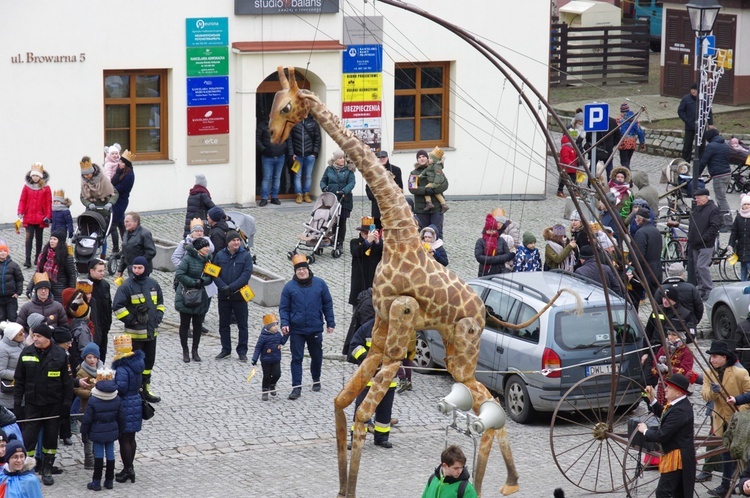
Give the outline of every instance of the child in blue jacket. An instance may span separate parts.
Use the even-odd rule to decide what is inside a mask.
[[[88,401],[81,426],[81,435],[86,437],[93,442],[94,452],[94,471],[92,481],[86,485],[88,489],[98,491],[102,489],[101,482],[105,451],[107,460],[104,487],[111,490],[113,486],[115,464],[114,455],[114,441],[118,439],[125,426],[124,413],[122,409],[121,400],[118,396],[117,384],[114,380],[114,372],[110,371],[105,374],[97,374],[98,379]]]
[[[69,209],[71,203],[70,199],[65,198],[65,192],[62,190],[55,190],[53,194],[52,217],[51,230],[54,231],[61,228],[67,231],[68,238],[72,239],[74,234],[72,215]]]
[[[279,331],[279,324],[278,319],[274,313],[263,316],[263,327],[257,341],[252,359],[252,365],[255,366],[260,358],[263,373],[262,388],[262,400],[267,402],[269,393],[273,396],[277,396],[276,384],[280,377],[281,348],[288,340],[289,335],[282,335]]]

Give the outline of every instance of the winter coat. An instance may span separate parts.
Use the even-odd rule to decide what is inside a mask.
[[[388,172],[392,175],[393,179],[398,186],[399,190],[403,192],[403,186],[402,173],[399,167],[394,165],[387,161],[384,166],[387,172]],[[376,219],[381,218],[381,213],[375,197],[370,187],[366,183],[365,190],[366,194],[371,203],[371,216]]]
[[[422,494],[422,498],[455,498],[458,496],[459,488],[462,482],[468,482],[465,486],[463,498],[477,498],[477,493],[473,485],[469,480],[470,476],[468,471],[465,467],[457,479],[450,476],[442,476],[442,465],[436,468],[434,473],[431,475],[427,485]]]
[[[186,237],[189,233],[189,226],[192,219],[197,218],[205,221],[207,218],[207,212],[215,206],[210,194],[206,187],[196,184],[190,189],[187,201],[187,207],[183,237]]]
[[[706,204],[702,206],[697,205],[691,210],[688,233],[688,243],[691,248],[699,249],[706,248],[713,248],[720,229],[723,223],[722,217],[719,209],[716,205],[713,200],[709,200]]]
[[[3,262],[0,262],[0,297],[10,297],[14,295],[21,295],[23,292],[23,275],[20,266],[12,260],[9,255]]]
[[[623,138],[620,143],[619,150],[630,149],[634,149],[636,144],[636,138],[638,143],[643,144],[645,143],[645,133],[635,118],[629,119],[635,114],[631,111],[628,111],[616,121],[620,127],[620,132]]]
[[[150,274],[152,267],[152,261],[156,254],[156,249],[151,232],[139,224],[132,232],[126,231],[123,237],[122,246],[122,251],[123,257],[120,261],[118,271],[123,272],[132,265],[134,259],[139,256],[144,256],[148,263],[147,274]]]
[[[536,247],[532,251],[523,245],[519,245],[516,250],[516,254],[514,260],[514,271],[519,272],[525,272],[542,271],[542,266],[540,252]]]
[[[302,283],[295,279],[286,283],[282,291],[279,308],[280,322],[281,327],[288,326],[290,334],[306,335],[320,333],[324,328],[324,318],[328,328],[335,328],[335,321],[331,294],[327,285],[322,279],[313,276],[311,271],[308,282]]]
[[[646,171],[639,170],[632,172],[632,182],[638,189],[634,196],[636,199],[641,198],[647,203],[652,212],[658,212],[659,202],[659,196],[658,192],[654,187],[650,186],[650,182]]]
[[[350,163],[337,171],[333,166],[333,161],[329,159],[329,164],[320,180],[320,187],[323,192],[342,192],[343,196],[339,199],[343,210],[344,209],[351,211],[353,208],[353,202],[352,191],[355,186],[356,179],[354,171],[354,166]]]
[[[213,255],[219,252],[223,249],[227,247],[226,238],[227,233],[229,232],[229,228],[226,220],[220,220],[214,225],[210,227],[209,233],[209,237],[214,247]]]
[[[17,342],[7,337],[3,337],[0,341],[0,379],[6,383],[11,383],[14,379],[16,366],[21,353],[24,347],[23,342]],[[13,393],[0,393],[0,404],[11,410],[14,408]]]
[[[685,131],[695,131],[697,102],[697,95],[694,96],[689,93],[683,96],[678,106],[678,115],[685,124]],[[709,125],[713,125],[713,120],[712,111],[710,111],[707,123]]]
[[[68,359],[65,350],[52,342],[45,352],[33,345],[25,347],[22,351],[15,371],[14,405],[17,409],[24,405],[46,406],[53,405],[70,408],[72,402],[73,392],[72,380],[69,373]],[[15,408],[14,413],[19,413]]]
[[[664,280],[660,289],[657,290],[653,297],[657,303],[661,302],[662,295],[662,289],[673,288],[677,290],[678,296],[678,303],[692,313],[695,318],[695,324],[699,323],[702,319],[704,314],[704,306],[700,292],[695,285],[689,283],[678,277],[671,277]]]
[[[186,253],[176,270],[176,278],[178,282],[178,287],[175,293],[175,308],[179,313],[183,313],[191,315],[206,315],[210,304],[210,300],[206,293],[205,287],[211,283],[213,278],[203,272],[206,263],[211,261],[210,255],[203,256],[191,245],[186,246]],[[186,307],[183,301],[182,288],[197,288],[201,289],[202,300],[199,306],[195,307]]]
[[[186,249],[188,246],[192,246],[192,242],[195,240],[189,235],[187,235],[182,243],[177,244],[177,246],[170,259],[175,268],[177,268],[184,257],[186,253]],[[209,244],[209,254],[215,254],[214,245],[210,238],[204,235],[202,238],[206,240]]]
[[[124,222],[125,213],[129,204],[129,196],[134,186],[135,175],[131,166],[124,169],[118,169],[115,173],[111,181],[112,185],[119,194],[118,198],[111,209],[113,225]]]
[[[661,257],[663,242],[662,236],[658,228],[649,223],[645,222],[638,230],[633,237],[633,241],[638,250],[633,256],[638,257],[643,265],[643,263],[649,266],[654,276],[650,273],[646,271],[646,278],[652,290],[655,290],[658,286],[662,279],[662,270]]]
[[[696,320],[692,313],[687,309],[678,303],[673,306],[664,307],[659,303],[658,313],[652,312],[647,322],[645,330],[646,336],[651,344],[661,344],[661,339],[658,334],[657,322],[661,322],[663,328],[666,335],[668,327],[683,333],[688,337],[691,331],[696,325]]]
[[[616,119],[612,117],[609,117],[608,124],[608,128],[605,139],[596,148],[597,154],[596,158],[597,164],[600,160],[605,163],[614,150],[614,148],[619,142],[622,136]],[[586,143],[583,149],[589,149],[594,145],[592,140],[593,136],[591,132],[587,132],[585,136]],[[599,139],[603,138],[599,135]]]
[[[548,269],[557,269],[563,267],[563,263],[568,259],[573,247],[569,243],[564,246],[559,254],[555,250],[548,241],[545,248],[545,263]]]
[[[720,437],[724,435],[724,426],[732,417],[735,410],[726,402],[727,395],[736,397],[746,392],[750,391],[750,376],[747,370],[740,366],[736,366],[732,365],[725,368],[721,382],[718,381],[717,374],[713,369],[708,369],[704,371],[704,379],[701,391],[701,395],[704,401],[709,402],[714,401],[714,412],[712,415],[712,425],[714,433]],[[723,388],[720,393],[714,393],[711,387],[711,383],[720,383]],[[739,411],[744,411],[750,409],[750,405],[744,404],[737,407]]]
[[[100,380],[92,390],[92,395],[87,404],[82,421],[80,431],[82,436],[87,436],[89,440],[98,443],[107,443],[116,441],[122,433],[125,426],[125,419],[122,401],[117,394],[118,386],[115,380]]]
[[[64,229],[67,231],[68,237],[72,239],[74,232],[73,220],[69,209],[63,205],[57,206],[53,205],[52,212],[51,233],[58,229]]]
[[[96,327],[96,340],[99,341],[102,336],[110,331],[112,323],[112,300],[109,282],[103,279],[98,281],[91,278],[93,283],[92,300],[89,304],[92,308],[91,317]],[[103,351],[103,345],[99,344],[100,347]]]
[[[319,155],[321,144],[321,133],[319,125],[313,118],[308,116],[293,127],[290,135],[292,152],[295,156],[302,157],[313,155],[317,157]]]
[[[563,135],[561,141],[561,147],[559,153],[559,161],[565,173],[572,174],[577,173],[578,158],[576,150],[567,135]]]
[[[475,259],[479,262],[478,277],[509,272],[509,270],[504,263],[514,260],[515,254],[510,252],[507,244],[502,237],[498,237],[496,255],[489,256],[485,254],[485,243],[484,238],[480,237],[475,244]],[[488,271],[483,270],[485,265],[491,265]]]
[[[713,129],[706,132],[706,136],[707,144],[703,153],[700,159],[699,175],[707,166],[709,174],[713,177],[725,176],[731,174],[732,169],[729,160],[730,146],[725,142],[724,138]]]
[[[603,286],[600,273],[595,258],[587,259],[579,268],[575,270],[576,274],[586,277]],[[619,281],[616,276],[613,269],[607,265],[602,265],[601,268],[607,281],[607,286],[608,290],[612,291],[623,298],[625,296]]]
[[[354,308],[353,307],[352,318],[347,333],[342,351],[342,354],[347,355],[349,352],[351,339],[356,331],[367,321],[375,317],[375,313],[372,301],[372,288],[365,289],[357,297],[357,302]]]
[[[131,276],[118,288],[113,301],[113,310],[117,319],[124,323],[124,332],[130,334],[133,340],[153,340],[158,334],[158,327],[162,320],[165,311],[162,290],[156,281],[141,274],[137,280]],[[143,321],[139,320],[139,309],[142,309]]]
[[[219,291],[219,300],[244,301],[238,290],[248,284],[252,275],[253,267],[252,258],[250,254],[244,247],[240,246],[237,251],[232,255],[227,248],[223,249],[216,254],[213,263],[221,267],[220,275],[213,280]]]
[[[91,342],[93,342],[93,335],[89,325],[91,321],[87,318],[76,318],[71,320],[70,326],[69,326],[72,338],[72,344],[68,351],[70,363],[73,368],[77,370],[83,360],[81,356],[84,348]]]
[[[122,433],[132,433],[139,432],[142,427],[142,400],[139,392],[142,384],[142,373],[145,368],[145,356],[142,350],[137,350],[131,355],[120,358],[113,361],[111,367],[116,371],[115,380],[121,403],[124,420],[124,424],[121,428]]]
[[[78,387],[74,387],[73,391],[75,396],[80,400],[81,408],[81,413],[84,413],[88,402],[91,396],[92,389],[96,379],[96,375],[90,375],[83,367],[79,367],[76,376],[76,380],[86,379],[89,385],[88,389],[80,386],[80,382]]]
[[[746,262],[750,261],[750,218],[745,218],[738,214],[735,218],[732,225],[731,232],[728,245],[733,247],[734,251],[741,262]]]
[[[281,360],[281,348],[287,341],[290,336],[281,334],[280,331],[273,332],[269,331],[267,327],[263,327],[257,341],[252,358],[252,364],[255,365],[259,358],[262,364],[271,363],[279,363]]]
[[[21,472],[11,472],[7,463],[3,465],[3,469],[0,475],[0,486],[3,486],[5,492],[4,497],[9,498],[43,498],[40,482],[34,471],[34,459],[26,458],[28,463]]]
[[[414,198],[414,208],[413,210],[415,214],[435,214],[440,212],[442,207],[437,203],[433,203],[434,207],[429,210],[426,206],[426,201],[424,197],[426,194],[425,190],[426,186],[422,184],[419,178],[428,165],[423,166],[417,163],[414,170],[411,171],[408,183],[408,187]],[[434,194],[442,194],[447,190],[449,185],[447,180],[433,189]]]
[[[31,300],[25,303],[18,312],[18,317],[16,322],[20,324],[28,331],[28,325],[27,320],[30,314],[35,313],[39,313],[46,318],[46,323],[53,328],[58,327],[68,327],[68,320],[65,311],[61,303],[54,300],[51,294],[46,301],[41,301],[35,293],[33,293]]]
[[[356,304],[359,293],[372,286],[376,269],[381,260],[383,252],[383,242],[379,238],[376,244],[372,244],[360,235],[350,241],[350,251],[352,256],[351,275],[351,283],[348,304],[352,305]]]
[[[67,288],[75,288],[77,276],[74,259],[74,257],[66,253],[63,255],[64,263],[58,270],[57,276],[55,280],[50,280],[51,287],[51,294],[56,301],[62,302],[62,293]],[[47,250],[49,246],[47,243],[43,248],[36,265],[36,272],[44,272],[44,266],[46,259]],[[26,291],[28,296],[33,291],[33,280],[29,280]]]
[[[22,221],[25,228],[30,225],[41,226],[45,228],[49,225],[45,220],[51,221],[52,215],[52,193],[50,187],[47,186],[49,179],[49,174],[45,171],[41,180],[36,184],[31,181],[31,178],[28,172],[25,178],[25,183],[19,201],[17,213],[23,217]]]
[[[289,138],[281,144],[275,144],[271,142],[270,131],[268,127],[267,121],[259,121],[256,132],[256,149],[263,157],[275,157],[291,155],[292,151],[291,142]]]

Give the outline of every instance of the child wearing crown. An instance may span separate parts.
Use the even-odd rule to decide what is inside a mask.
[[[273,396],[277,396],[276,384],[280,377],[281,348],[288,340],[289,335],[282,335],[279,331],[279,324],[276,314],[266,314],[263,318],[263,327],[257,341],[252,359],[252,364],[254,367],[260,358],[263,373],[262,388],[262,400],[267,402],[269,393]]]
[[[74,232],[72,216],[69,209],[71,203],[70,199],[66,198],[64,190],[60,189],[53,192],[52,216],[51,231],[54,232],[59,229],[67,230],[68,238],[72,239]]]
[[[444,163],[443,158],[444,152],[437,146],[428,154],[429,164],[425,169],[420,176],[420,182],[425,181],[425,188],[434,189],[448,181],[443,172]],[[441,206],[441,212],[445,213],[449,208],[442,194],[434,193],[435,198]],[[431,195],[425,195],[426,209],[433,209],[434,205],[432,201]]]

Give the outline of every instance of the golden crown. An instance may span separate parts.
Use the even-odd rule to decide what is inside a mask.
[[[203,221],[199,218],[193,218],[190,223],[189,227],[190,231],[196,226],[201,226],[203,229]]]
[[[123,158],[133,163],[133,159],[137,156],[128,149],[125,150],[125,151],[121,153],[121,158]]]
[[[80,162],[80,169],[83,170],[93,169],[92,163],[90,157],[86,156],[84,156]]]
[[[96,378],[97,382],[105,380],[114,380],[116,374],[115,370],[105,368],[103,369],[98,369],[97,372]]]
[[[47,273],[45,272],[38,273],[40,272],[38,272],[33,275],[33,283],[36,284],[40,282],[46,281],[49,282],[49,278]]]
[[[295,267],[298,264],[303,263],[307,263],[307,258],[305,255],[301,254],[294,254],[292,258],[292,263]]]
[[[444,151],[437,146],[435,146],[433,150],[429,153],[432,155],[436,157],[438,161],[441,161],[443,157],[444,153]]]
[[[123,334],[115,336],[114,341],[114,345],[116,350],[121,350],[123,351],[132,349],[132,337],[128,334]]]
[[[263,316],[263,325],[266,326],[272,323],[277,322],[278,322],[278,320],[275,314],[271,313],[270,313]]]
[[[62,189],[58,189],[60,190],[56,190],[53,192],[53,196],[56,197],[64,198],[65,196],[65,191]]]
[[[374,224],[375,222],[374,218],[369,216],[363,216],[361,220],[361,226],[364,227],[369,227],[369,226]]]
[[[41,174],[44,172],[44,168],[42,163],[41,162],[37,162],[31,165],[31,172],[37,172]]]

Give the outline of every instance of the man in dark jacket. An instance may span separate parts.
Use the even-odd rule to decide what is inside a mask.
[[[124,333],[131,335],[133,350],[142,350],[145,355],[145,368],[142,375],[142,381],[144,396],[148,402],[159,402],[161,398],[153,394],[150,384],[151,374],[155,363],[156,351],[156,343],[159,332],[158,328],[162,321],[165,310],[162,290],[158,282],[148,276],[146,269],[146,259],[142,256],[137,256],[133,262],[131,269],[132,274],[117,290],[113,303],[113,308],[116,318],[124,323]]]
[[[23,293],[23,275],[19,265],[11,259],[9,252],[9,248],[5,241],[0,241],[0,321],[7,320],[13,322],[17,321],[18,304],[18,296]]]
[[[613,270],[609,265],[603,264],[599,267],[596,263],[593,248],[589,245],[580,248],[579,253],[579,259],[583,264],[574,272],[596,282],[603,286],[602,281],[602,277],[600,273],[600,267],[606,281],[607,288],[623,298],[624,294],[622,288]],[[607,259],[602,258],[603,262]]]
[[[387,151],[382,150],[376,153],[376,155],[379,159],[382,166],[392,175],[395,182],[401,191],[403,191],[403,186],[402,173],[399,167],[390,163],[388,153]],[[378,229],[382,228],[380,217],[380,210],[376,200],[368,184],[365,188],[367,197],[371,202],[371,214],[375,221],[375,224]]]
[[[448,182],[447,180],[435,188],[429,188],[419,182],[419,177],[429,165],[429,158],[426,150],[419,150],[417,153],[417,162],[415,165],[415,169],[410,172],[408,183],[408,190],[413,194],[414,202],[413,210],[417,217],[420,229],[434,224],[438,229],[440,238],[443,238],[443,226],[444,216],[441,210],[441,206],[436,204],[433,208],[428,208],[425,199],[425,195],[433,196],[436,194],[442,194],[448,189]]]
[[[242,245],[239,233],[231,230],[226,237],[226,247],[217,253],[213,262],[221,268],[219,275],[214,281],[218,289],[219,330],[222,348],[216,359],[228,358],[231,354],[231,334],[230,325],[233,313],[238,326],[238,344],[236,350],[240,361],[247,362],[248,340],[248,305],[239,290],[248,285],[253,269],[253,264],[251,255]]]
[[[145,258],[147,262],[147,275],[150,274],[153,268],[151,263],[156,254],[156,249],[151,232],[141,226],[141,219],[139,213],[131,212],[126,214],[124,223],[126,230],[123,237],[122,252],[123,256],[120,261],[118,271],[118,277],[121,277],[126,268],[130,267],[136,257],[141,256]]]
[[[14,414],[20,419],[34,419],[47,418],[43,420],[29,420],[23,424],[24,443],[29,448],[28,455],[34,457],[39,433],[43,428],[42,445],[43,450],[42,465],[42,482],[46,485],[53,485],[52,469],[58,444],[59,416],[63,413],[69,413],[73,394],[71,377],[68,371],[68,362],[66,353],[62,348],[52,342],[53,329],[44,323],[35,327],[32,332],[33,345],[28,346],[22,350],[14,377]]]
[[[271,142],[270,129],[269,131],[267,120],[259,120],[256,133],[256,149],[261,155],[262,170],[261,195],[261,200],[259,204],[262,207],[267,205],[269,200],[269,186],[270,188],[270,200],[272,204],[281,205],[278,197],[281,175],[283,169],[285,164],[286,157],[291,148],[289,138],[281,144],[275,144]]]
[[[692,84],[689,93],[682,97],[678,107],[678,115],[684,123],[684,137],[682,154],[682,158],[688,162],[692,161],[695,136],[695,130],[697,114],[697,102],[698,88],[697,84]],[[709,125],[713,123],[712,118],[712,114],[710,111],[708,122]]]
[[[296,196],[295,202],[299,204],[303,201],[308,203],[312,202],[309,194],[311,186],[313,168],[320,151],[321,143],[321,133],[320,128],[316,121],[309,115],[293,127],[291,132],[289,144],[291,150],[289,154],[292,158],[300,163],[300,169],[294,173],[294,185]],[[304,184],[302,182],[302,177],[303,173],[305,177]]]
[[[729,162],[730,147],[716,128],[707,129],[704,135],[704,139],[707,145],[700,159],[700,174],[707,167],[708,171],[711,176],[711,185],[713,185],[714,197],[718,206],[724,217],[723,221],[725,225],[731,224],[731,216],[729,213],[730,208],[726,196],[728,185],[731,179],[731,174],[732,168]]]
[[[671,263],[667,268],[667,278],[662,282],[662,286],[654,293],[654,297],[657,302],[661,302],[663,294],[662,289],[674,288],[677,292],[677,302],[691,313],[695,318],[696,325],[700,322],[704,314],[704,304],[701,295],[696,286],[686,281],[686,272],[683,264],[679,262]]]
[[[646,273],[646,279],[652,292],[656,290],[662,278],[662,274],[661,255],[663,243],[661,234],[657,228],[651,222],[651,211],[641,207],[636,213],[635,218],[636,222],[639,227],[633,238],[636,249],[635,255],[643,266]],[[650,268],[650,273],[645,267]]]
[[[67,327],[68,323],[67,316],[61,303],[54,300],[51,293],[51,284],[45,273],[36,273],[33,277],[33,293],[31,299],[22,306],[18,314],[16,322],[20,324],[30,333],[30,326],[28,322],[30,315],[35,313],[45,317],[46,323],[54,327]]]
[[[361,226],[358,229],[359,233],[358,237],[350,241],[350,252],[352,257],[351,276],[351,283],[348,303],[353,306],[356,306],[359,294],[366,289],[371,288],[374,278],[376,269],[382,258],[383,252],[383,243],[380,237],[380,232],[376,229],[370,229],[374,224],[373,218],[366,216],[362,218]]]
[[[323,355],[322,350],[324,319],[327,333],[333,333],[335,329],[335,322],[331,295],[327,285],[322,279],[313,276],[310,270],[305,255],[297,254],[292,259],[295,274],[292,280],[286,283],[282,291],[279,309],[282,334],[291,336],[290,345],[292,357],[291,366],[292,382],[293,388],[288,399],[296,399],[301,396],[302,366],[305,344],[310,356],[310,371],[313,382],[312,391],[321,391],[320,379]]]
[[[207,180],[204,174],[195,174],[196,182],[194,186],[190,189],[187,201],[187,206],[183,239],[187,236],[190,231],[190,223],[195,217],[205,221],[209,210],[215,206],[207,187]]]
[[[92,310],[91,315],[95,328],[94,339],[100,350],[100,360],[105,363],[108,335],[112,322],[112,299],[109,284],[104,277],[105,275],[106,265],[103,260],[95,259],[90,261],[88,274],[90,279],[93,284],[91,294],[93,299],[89,304]]]
[[[226,221],[225,213],[222,208],[215,206],[207,212],[209,229],[209,237],[214,246],[214,254],[218,254],[223,249],[227,246],[226,237],[230,230]]]
[[[722,224],[722,218],[719,209],[713,201],[709,199],[709,190],[702,188],[694,192],[695,208],[691,210],[690,217],[688,235],[689,257],[695,266],[696,285],[703,300],[707,300],[713,286],[711,274],[709,269],[715,242]]]
[[[694,336],[696,323],[694,315],[688,310],[678,303],[678,294],[676,289],[670,287],[666,289],[665,294],[659,302],[660,304],[656,311],[652,312],[647,323],[645,331],[647,337],[652,345],[662,344],[661,338],[658,332],[658,323],[661,323],[664,334],[668,330],[675,330],[688,337]]]
[[[604,138],[600,137],[601,142],[596,148],[597,153],[596,158],[597,164],[600,160],[606,164],[607,179],[609,179],[613,166],[614,159],[613,154],[616,145],[620,142],[622,135],[616,119],[613,117],[609,117],[607,133]],[[585,139],[584,149],[589,150],[593,148],[592,132],[586,132]],[[591,154],[589,151],[589,156],[591,159]]]

